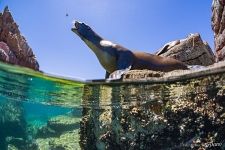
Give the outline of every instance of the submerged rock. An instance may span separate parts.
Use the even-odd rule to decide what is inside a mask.
[[[56,149],[69,150],[80,149],[79,142],[79,135],[80,119],[72,116],[68,116],[62,115],[63,116],[59,116],[49,119],[47,125],[43,127],[40,129],[39,130],[36,135],[36,142],[40,150],[45,149]]]
[[[32,143],[32,142],[27,140],[23,138],[7,137],[6,139],[7,143],[7,147],[8,149],[6,150],[28,150],[32,149],[33,150],[39,150],[36,148],[38,148],[36,144],[37,143]]]
[[[56,132],[61,132],[68,131],[72,130],[76,128],[79,128],[79,119],[74,117],[66,116],[58,116],[53,118],[52,118],[48,121],[47,125],[48,123],[48,127],[52,129],[58,131]]]
[[[186,38],[184,39],[171,42],[169,42],[173,44],[172,45],[167,47],[167,48],[159,50],[156,54],[161,56],[170,57],[174,58],[183,62],[188,65],[200,65],[204,66],[213,65],[211,64],[215,63],[215,57],[210,47],[207,42],[203,41],[198,33],[196,34],[191,34]]]
[[[35,70],[39,70],[39,65],[32,50],[29,46],[26,40],[21,34],[19,30],[18,26],[14,20],[7,6],[1,14],[0,12],[0,60],[7,63],[19,65],[31,68]]]
[[[6,101],[8,102],[0,102],[0,148],[2,148],[6,147],[8,143],[6,142],[7,137],[25,138],[26,134],[26,122],[24,116],[24,111],[20,103],[16,102],[12,102]]]
[[[37,145],[39,150],[78,150],[80,149],[79,142],[79,137],[78,128],[77,130],[73,130],[69,132],[66,132],[62,134],[58,137],[53,137],[43,138],[38,138],[36,141]]]
[[[225,1],[223,0],[213,0],[212,5],[212,28],[214,32],[214,40],[216,53],[217,61],[225,60],[225,11],[224,9],[225,5]]]
[[[67,131],[71,131],[75,129],[79,128],[79,118],[71,117],[72,116],[68,116],[62,115],[64,116],[59,116],[52,118],[49,121],[48,119],[47,125],[38,130],[36,137],[42,138],[53,137],[57,137],[61,135],[63,133]]]
[[[161,74],[161,77],[144,78],[123,84],[115,82],[111,83],[85,85],[84,89],[83,104],[83,114],[81,124],[81,149],[87,149],[91,150],[98,149],[183,149],[225,149],[225,143],[224,139],[225,135],[225,62],[222,62],[201,70],[186,71],[177,73]],[[156,72],[156,77],[160,74]],[[150,75],[155,74],[151,72]]]

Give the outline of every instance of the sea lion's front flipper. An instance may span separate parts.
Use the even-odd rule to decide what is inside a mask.
[[[109,78],[107,78],[107,81],[118,80],[122,78],[122,75],[129,71],[131,68],[131,66],[127,67],[129,68],[114,71],[114,72],[109,75]]]
[[[123,51],[119,53],[119,56],[117,62],[117,70],[110,74],[108,79],[106,80],[110,81],[113,80],[117,80],[121,79],[122,75],[124,74],[131,69],[133,62],[133,53],[129,51]]]
[[[110,73],[106,71],[105,78],[105,79],[109,78],[110,74]]]

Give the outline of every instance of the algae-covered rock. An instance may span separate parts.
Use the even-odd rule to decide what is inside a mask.
[[[76,128],[79,128],[79,118],[72,117],[68,116],[58,116],[53,118],[52,118],[48,121],[47,125],[48,124],[47,126],[52,129],[57,131],[58,132],[69,131]]]
[[[99,149],[189,149],[221,149],[225,148],[225,101],[225,63],[219,63],[204,69],[177,73],[166,73],[159,77],[149,77],[146,81],[145,77],[134,80],[127,80],[122,84],[117,82],[101,84],[93,84],[85,85],[84,89],[83,104],[83,115],[81,123],[81,148],[90,150]]]
[[[55,137],[56,137],[60,136],[63,132],[68,131],[70,131],[79,128],[79,118],[77,118],[70,116],[63,115],[61,116],[54,117],[49,120],[48,119],[47,125],[43,127],[37,132],[36,136],[40,138]]]
[[[61,115],[63,116],[52,117],[54,118],[49,119],[47,125],[43,127],[40,129],[39,130],[36,135],[36,141],[39,150],[47,149],[51,149],[56,150],[56,149],[63,150],[69,150],[80,149],[79,142],[80,141],[79,134],[79,130],[80,118],[78,118],[71,116],[66,116]]]
[[[39,150],[46,150],[50,149],[55,150],[57,149],[62,150],[78,150],[80,149],[79,142],[79,136],[78,129],[74,130],[72,130],[68,132],[63,133],[63,134],[58,137],[52,137],[41,139],[43,138],[38,138],[36,141]]]
[[[79,136],[78,129],[76,130],[72,130],[74,131],[67,132],[61,135],[60,137],[53,140],[50,140],[49,144],[51,149],[58,149],[56,148],[60,149],[69,150],[79,149]]]

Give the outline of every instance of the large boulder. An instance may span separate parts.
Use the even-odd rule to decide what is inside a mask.
[[[156,53],[157,55],[167,57],[171,57],[181,61],[188,65],[199,65],[206,66],[211,65],[215,63],[215,57],[210,47],[207,42],[203,41],[198,33],[194,34],[190,34],[187,38],[180,40],[173,41],[168,43]]]
[[[0,60],[7,63],[19,65],[31,68],[37,70],[39,70],[39,65],[32,50],[29,46],[26,40],[21,34],[18,28],[18,26],[14,20],[7,6],[1,14],[0,12]]]
[[[213,0],[212,7],[212,28],[214,32],[214,39],[217,61],[225,60],[225,9],[224,11],[225,4],[225,0]]]

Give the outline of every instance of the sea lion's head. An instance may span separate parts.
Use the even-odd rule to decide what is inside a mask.
[[[99,40],[99,36],[86,24],[81,22],[75,21],[73,24],[73,26],[71,30],[75,33],[83,40],[94,41]]]

